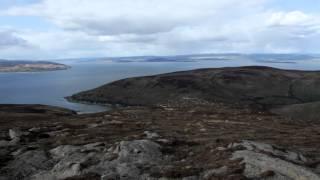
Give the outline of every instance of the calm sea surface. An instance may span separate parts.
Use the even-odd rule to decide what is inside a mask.
[[[126,63],[112,62],[101,62],[87,63],[69,64],[73,67],[69,70],[61,71],[34,73],[0,73],[0,104],[43,104],[63,107],[75,110],[84,113],[104,111],[108,108],[106,107],[94,105],[88,105],[67,102],[64,98],[78,92],[91,89],[113,81],[129,77],[149,75],[176,71],[215,67],[239,66],[254,65],[263,65],[289,69],[314,70],[320,70],[320,62],[315,60],[311,61],[299,61],[292,63],[280,63],[260,62],[241,59],[243,60],[206,60],[195,62],[130,62]]]

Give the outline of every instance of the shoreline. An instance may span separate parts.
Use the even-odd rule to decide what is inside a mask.
[[[108,102],[104,103],[95,101],[96,102],[90,101],[78,100],[73,98],[72,96],[66,96],[68,97],[64,97],[64,99],[71,103],[85,104],[88,105],[96,105],[108,107],[112,108],[127,107],[131,107],[130,105],[115,103],[116,104],[110,103],[106,103]]]
[[[72,103],[84,105],[94,106],[98,106],[108,108],[104,111],[93,112],[89,112],[77,111],[77,114],[89,114],[102,113],[110,111],[117,108],[126,107],[131,107],[127,105],[114,104],[106,103],[93,102],[87,101],[82,101],[71,98],[73,97],[67,96],[69,97],[64,97],[64,98],[67,102]]]
[[[22,71],[1,71],[0,69],[0,73],[37,73],[50,72],[59,71],[63,71],[67,70],[72,69],[72,66],[67,66],[66,68],[60,69],[46,69],[38,70]]]

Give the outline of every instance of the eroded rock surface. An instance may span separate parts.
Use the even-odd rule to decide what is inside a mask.
[[[0,174],[0,178],[5,179],[32,179],[36,180],[81,179],[113,179],[128,180],[132,179],[151,180],[160,180],[167,179],[186,180],[201,179],[199,180],[222,179],[268,179],[281,180],[285,179],[310,180],[316,180],[320,179],[317,168],[319,166],[309,167],[308,166],[312,160],[304,156],[303,154],[265,143],[252,141],[243,141],[239,143],[231,143],[224,147],[219,147],[210,150],[205,147],[199,151],[197,155],[191,151],[183,155],[183,150],[176,150],[175,146],[184,144],[190,146],[197,145],[195,143],[166,139],[161,139],[159,134],[159,138],[154,140],[145,139],[115,142],[111,144],[99,142],[81,145],[62,145],[49,149],[42,149],[38,147],[21,148],[11,153],[11,160],[1,168]],[[199,154],[204,154],[208,159],[213,158],[221,162],[215,168],[205,167],[198,169],[194,169],[195,164],[189,164],[191,159],[195,160]],[[9,156],[9,152],[3,152],[3,156]],[[182,164],[188,165],[181,169]],[[196,163],[206,163],[200,161]]]
[[[113,147],[108,151],[103,143],[97,143],[80,146],[65,145],[59,146],[46,152],[45,151],[37,150],[28,151],[15,157],[10,163],[2,169],[2,172],[6,172],[9,179],[23,179],[50,180],[63,179],[86,174],[94,174],[98,175],[103,179],[141,179],[150,177],[146,168],[150,168],[154,166],[161,166],[163,161],[167,161],[161,151],[161,146],[158,144],[149,140],[135,140],[131,141],[122,141]]]
[[[280,180],[283,179],[316,180],[320,179],[320,176],[314,172],[315,169],[308,168],[304,166],[308,161],[303,155],[274,146],[268,144],[260,143],[249,141],[243,141],[242,143],[238,143],[232,144],[228,147],[235,149],[239,148],[244,150],[234,150],[232,157],[234,159],[243,159],[241,162],[245,164],[245,169],[244,173],[246,177],[253,179],[263,178],[263,175],[269,172],[269,176],[268,179]]]

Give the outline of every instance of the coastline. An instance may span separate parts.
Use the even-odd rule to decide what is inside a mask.
[[[77,111],[77,114],[89,114],[102,113],[114,110],[115,109],[125,107],[131,107],[127,105],[114,104],[108,103],[103,103],[88,101],[83,101],[77,100],[73,98],[70,96],[64,98],[67,102],[72,103],[84,105],[95,106],[105,107],[106,109],[104,111],[90,112]]]
[[[78,100],[72,97],[72,96],[68,96],[63,98],[69,101],[67,102],[74,103],[90,105],[96,105],[108,107],[112,108],[127,107],[132,107],[132,105],[117,103],[104,102],[92,101]]]
[[[46,72],[61,71],[68,70],[72,68],[72,66],[67,66],[67,64],[65,68],[53,69],[45,69],[29,70],[23,70],[19,71],[21,70],[13,71],[1,71],[0,69],[0,73],[41,73]]]

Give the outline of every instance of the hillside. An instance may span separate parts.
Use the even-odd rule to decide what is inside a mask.
[[[61,64],[52,62],[42,61],[16,61],[0,60],[0,72],[30,72],[47,71],[64,70],[69,68],[71,67]]]
[[[181,102],[197,101],[214,102],[218,102],[235,105],[254,107],[255,109],[268,110],[275,108],[280,108],[289,105],[311,103],[315,103],[320,100],[320,72],[284,70],[266,67],[241,67],[237,68],[202,69],[189,71],[171,73],[145,77],[131,78],[118,81],[84,92],[76,94],[68,98],[69,100],[111,104],[132,105],[142,105],[153,106],[170,103]],[[295,106],[288,106],[292,111],[296,111],[298,108],[290,108]],[[303,111],[299,111],[300,117],[303,117]],[[281,113],[285,111],[275,111]],[[312,106],[306,106],[311,108]]]

